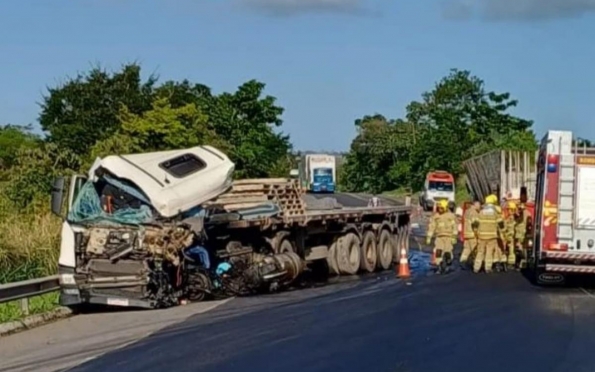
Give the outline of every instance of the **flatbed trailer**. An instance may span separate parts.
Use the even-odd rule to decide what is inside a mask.
[[[258,215],[252,216],[240,211],[231,211],[211,215],[206,225],[211,242],[219,240],[217,251],[228,251],[227,245],[250,247],[275,254],[295,253],[308,265],[313,264],[319,270],[323,261],[331,274],[354,274],[389,269],[398,259],[401,249],[409,250],[409,240],[411,205],[367,207],[343,207],[339,209],[325,210],[307,209],[305,202],[298,212],[285,215],[282,213],[269,216]],[[299,188],[286,187],[287,193],[294,196],[285,196],[285,200],[296,200],[300,194]],[[228,203],[234,198],[230,196],[225,199]],[[249,207],[258,207],[257,203]]]

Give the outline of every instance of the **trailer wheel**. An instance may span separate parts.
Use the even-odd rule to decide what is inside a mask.
[[[329,249],[327,257],[327,262],[330,275],[331,274],[338,275],[340,274],[339,265],[338,267],[337,253],[338,241],[334,241],[331,245]]]
[[[357,235],[353,233],[347,233],[344,237],[339,238],[337,248],[337,256],[339,269],[342,274],[355,275],[359,271],[361,259],[360,240]]]
[[[378,255],[378,260],[377,264],[378,268],[385,270],[389,269],[391,265],[393,257],[394,245],[394,241],[389,230],[383,229],[380,234],[380,235],[377,247]]]
[[[363,240],[361,244],[361,261],[360,268],[365,271],[369,272],[373,272],[376,268],[377,262],[377,248],[376,239],[375,235],[373,231],[366,231],[363,236]]]

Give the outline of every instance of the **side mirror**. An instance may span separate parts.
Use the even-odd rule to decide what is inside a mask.
[[[63,200],[65,192],[65,177],[57,177],[53,182],[52,188],[51,199],[51,211],[56,215],[62,218],[62,212]]]

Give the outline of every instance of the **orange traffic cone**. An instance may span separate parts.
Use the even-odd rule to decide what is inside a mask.
[[[397,276],[400,278],[409,278],[411,275],[408,261],[407,252],[404,246],[401,249],[399,265],[398,272]]]

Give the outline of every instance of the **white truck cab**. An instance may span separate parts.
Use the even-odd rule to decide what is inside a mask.
[[[166,299],[162,292],[166,276],[179,265],[178,253],[193,244],[193,237],[200,224],[192,224],[196,221],[184,222],[198,217],[201,204],[220,195],[231,187],[234,164],[225,154],[210,146],[198,146],[192,148],[139,154],[113,155],[97,159],[86,176],[73,176],[67,190],[65,178],[61,177],[54,181],[52,193],[52,211],[62,219],[59,265],[60,305],[72,307],[89,303],[123,306],[154,307]],[[67,207],[66,213],[61,212],[65,203]]]

